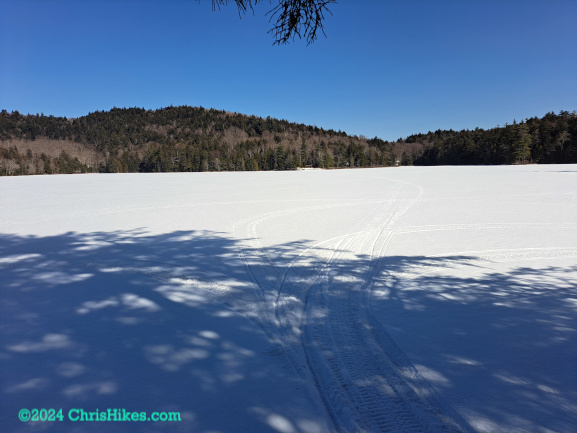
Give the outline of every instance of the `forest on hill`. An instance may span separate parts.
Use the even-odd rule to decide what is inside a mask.
[[[456,131],[443,131],[439,130],[425,134],[412,135],[397,143],[405,154],[403,160],[414,165],[492,165],[538,163],[542,164],[555,163],[577,163],[577,113],[562,111],[558,114],[549,113],[541,118],[536,117],[486,130],[480,129]]]
[[[155,172],[293,170],[300,167],[333,168],[372,167],[398,165],[565,163],[577,163],[577,116],[575,112],[548,113],[543,118],[532,118],[486,130],[438,131],[414,135],[392,142],[348,135],[344,132],[269,118],[264,118],[199,107],[182,106],[151,110],[140,108],[114,108],[109,111],[98,111],[79,118],[70,118],[40,115],[24,115],[4,110],[0,113],[0,175],[102,172]]]

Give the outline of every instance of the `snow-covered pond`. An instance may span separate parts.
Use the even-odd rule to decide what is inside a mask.
[[[275,172],[73,175],[0,178],[0,430],[14,432],[272,432],[289,433],[419,431],[512,432],[573,432],[577,423],[577,165],[397,168],[319,171]],[[132,412],[179,412],[181,421],[73,421],[71,409],[103,413],[112,408]],[[63,420],[23,422],[17,417],[21,409],[63,409]]]

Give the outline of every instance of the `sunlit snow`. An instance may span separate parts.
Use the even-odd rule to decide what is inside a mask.
[[[61,175],[0,178],[0,430],[13,432],[251,432],[294,433],[412,431],[493,432],[572,432],[577,423],[577,166],[531,166],[398,168],[272,172]],[[180,422],[20,422],[18,412],[23,408],[105,410],[113,407],[135,412],[181,412]]]

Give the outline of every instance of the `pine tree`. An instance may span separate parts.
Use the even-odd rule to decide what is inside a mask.
[[[527,163],[531,157],[531,136],[528,127],[526,123],[522,122],[522,123],[514,125],[515,129],[515,137],[512,150],[514,158],[516,163],[521,164]]]

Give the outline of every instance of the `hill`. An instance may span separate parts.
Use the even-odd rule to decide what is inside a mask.
[[[3,174],[66,173],[80,172],[162,172],[260,170],[288,170],[309,165],[322,168],[379,166],[390,165],[394,162],[389,144],[379,139],[367,140],[331,130],[269,118],[261,118],[211,109],[183,106],[151,110],[136,108],[123,109],[115,108],[106,112],[99,111],[76,119],[71,119],[40,115],[24,115],[3,111],[0,116],[0,162]]]
[[[486,130],[480,129],[457,131],[443,131],[439,130],[425,134],[412,135],[396,143],[394,147],[400,160],[417,165],[517,164],[534,163],[577,163],[577,116],[575,112],[562,111],[558,114],[550,113],[541,118],[534,117],[518,123],[516,122]]]
[[[0,113],[0,175],[100,172],[153,172],[289,170],[307,166],[323,168],[372,167],[400,164],[409,165],[464,164],[561,163],[577,162],[577,115],[573,112],[549,113],[541,119],[535,118],[488,130],[460,131],[438,131],[415,135],[393,142],[348,135],[344,132],[270,118],[264,118],[199,107],[182,106],[151,110],[140,108],[114,108],[109,111],[98,111],[76,119],[42,115],[25,115],[4,110]]]

